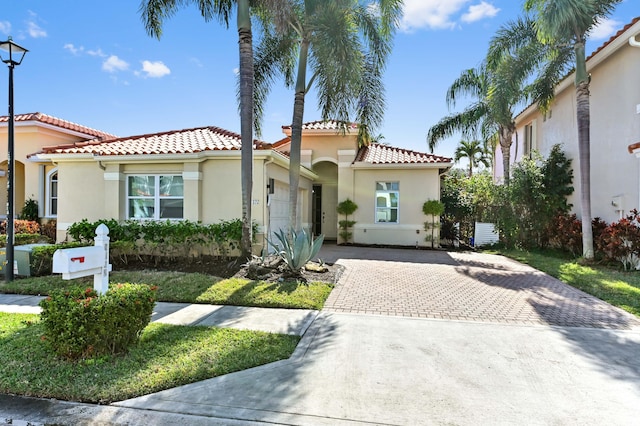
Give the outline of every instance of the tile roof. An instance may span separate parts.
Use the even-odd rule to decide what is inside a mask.
[[[205,151],[241,150],[241,135],[216,127],[207,127],[179,130],[120,138],[103,141],[91,141],[48,147],[44,147],[41,153],[50,154],[92,154],[100,156],[133,155],[178,154],[200,153]],[[254,141],[254,149],[268,149],[271,145],[258,141]]]
[[[60,128],[77,132],[100,139],[111,139],[116,137],[115,135],[84,126],[45,114],[38,112],[34,113],[18,114],[14,116],[16,123],[34,121],[55,126]],[[9,119],[9,116],[0,116],[0,123],[8,123]]]
[[[452,162],[452,158],[438,156],[431,154],[423,153],[389,146],[376,143],[360,148],[353,163],[361,162],[375,164],[405,164],[448,163]]]
[[[603,44],[590,54],[587,58],[587,61],[593,57],[619,37],[625,32],[638,22],[640,21],[640,17],[635,17],[631,22],[626,25],[612,36]]]
[[[326,121],[315,121],[311,122],[303,123],[303,130],[332,130],[336,131],[344,129],[347,130],[354,130],[358,128],[357,124],[353,123],[347,123],[341,122],[334,120],[330,120]],[[290,130],[292,126],[288,125],[289,126],[282,126],[282,130]]]

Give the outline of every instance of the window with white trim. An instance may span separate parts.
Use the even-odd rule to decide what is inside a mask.
[[[534,144],[533,137],[534,139],[533,123],[525,125],[524,132],[524,156],[531,158],[532,153],[534,149]]]
[[[184,190],[183,179],[181,175],[129,175],[127,178],[127,218],[144,220],[183,219],[184,215]]]
[[[375,223],[399,223],[399,182],[376,182],[376,202]]]
[[[47,173],[46,184],[46,217],[57,217],[58,205],[58,169],[56,168]]]

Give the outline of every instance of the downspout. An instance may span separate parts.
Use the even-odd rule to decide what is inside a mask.
[[[629,43],[632,47],[636,47],[640,48],[640,41],[639,41],[636,39],[637,35],[636,35],[629,37]]]
[[[264,163],[263,168],[263,182],[267,183],[265,184],[263,189],[265,197],[262,199],[266,200],[265,205],[265,223],[266,221],[265,235],[263,241],[263,255],[269,255],[269,243],[267,238],[270,234],[270,214],[271,194],[269,194],[269,189],[267,188],[269,180],[267,170],[267,165],[274,163],[274,159],[272,157]]]

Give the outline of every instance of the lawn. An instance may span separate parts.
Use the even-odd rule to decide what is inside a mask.
[[[37,315],[0,313],[0,393],[106,404],[114,401],[126,399],[218,376],[287,358],[292,354],[299,340],[297,336],[279,335],[260,332],[201,327],[176,326],[154,323],[146,327],[139,342],[125,356],[107,356],[95,359],[76,361],[66,361],[55,358],[41,339],[44,330]]]
[[[604,265],[595,264],[584,265],[562,253],[550,251],[531,252],[527,251],[503,249],[491,252],[501,254],[527,264],[554,277],[570,285],[635,315],[640,317],[640,272],[636,271],[627,272]]]
[[[307,283],[299,283],[295,281],[271,282],[232,278],[224,279],[200,273],[168,272],[161,271],[117,271],[110,274],[110,283],[138,283],[158,286],[157,301],[265,307],[308,309],[321,309],[333,287],[330,283],[315,282]],[[62,289],[81,284],[89,287],[93,286],[93,277],[65,281],[58,275],[53,276],[35,277],[20,279],[10,283],[0,283],[0,293],[46,295],[55,289]]]

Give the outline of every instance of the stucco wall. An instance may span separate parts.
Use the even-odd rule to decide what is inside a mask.
[[[379,170],[371,169],[354,169],[354,201],[359,206],[352,219],[358,223],[354,226],[353,237],[354,243],[367,244],[384,244],[408,246],[431,246],[431,242],[425,241],[426,234],[424,228],[424,222],[428,219],[422,212],[422,204],[429,199],[439,199],[439,169],[425,169],[400,168]],[[392,182],[399,182],[399,223],[375,223],[375,203],[376,185],[377,181]]]
[[[618,220],[621,214],[627,214],[631,209],[640,207],[640,160],[628,153],[627,146],[640,141],[640,116],[636,111],[636,106],[640,104],[640,50],[627,45],[625,36],[621,36],[624,42],[619,49],[595,66],[588,64],[591,75],[590,96],[591,142],[591,190],[592,216],[601,218],[608,222]],[[558,93],[552,105],[551,116],[545,119],[538,111],[520,115],[517,120],[518,130],[519,153],[523,153],[522,148],[524,126],[534,121],[536,128],[536,148],[546,157],[554,144],[561,144],[568,157],[572,159],[575,192],[569,199],[575,213],[580,217],[580,188],[575,96],[575,87],[571,80],[565,89]],[[495,176],[502,177],[501,156],[498,151],[496,158],[497,164]],[[612,206],[612,201],[618,197],[622,204],[621,208]]]

